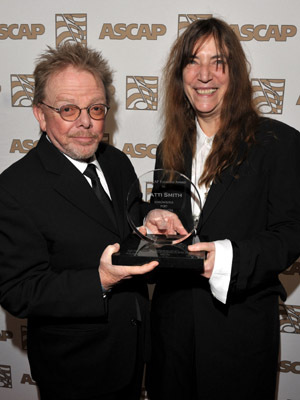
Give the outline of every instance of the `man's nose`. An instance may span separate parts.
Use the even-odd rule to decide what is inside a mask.
[[[79,124],[85,128],[90,128],[90,127],[92,124],[92,119],[89,114],[87,109],[82,109],[79,117],[77,121],[78,121]]]

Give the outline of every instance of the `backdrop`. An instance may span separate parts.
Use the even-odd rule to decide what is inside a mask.
[[[1,54],[0,77],[0,107],[1,117],[0,146],[0,172],[27,153],[36,143],[39,137],[39,127],[32,114],[32,101],[34,88],[33,73],[35,59],[48,45],[55,46],[65,41],[79,41],[101,51],[114,71],[114,101],[108,116],[105,139],[128,155],[139,175],[154,167],[156,148],[160,140],[160,88],[161,70],[172,43],[178,35],[179,31],[194,20],[212,15],[224,19],[230,24],[238,36],[252,66],[251,75],[257,106],[267,116],[281,120],[300,130],[300,41],[298,29],[300,25],[300,0],[288,0],[284,3],[280,0],[201,0],[151,0],[84,0],[45,1],[33,0],[0,0],[0,46]],[[280,305],[281,331],[281,353],[278,367],[279,379],[278,400],[300,400],[300,263],[296,263],[280,276],[288,292],[286,303]],[[17,320],[0,308],[0,399],[5,400],[34,400],[38,398],[35,382],[32,380],[26,354],[26,320]]]

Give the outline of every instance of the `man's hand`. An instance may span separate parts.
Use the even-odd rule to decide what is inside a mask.
[[[187,235],[188,233],[182,224],[180,220],[176,214],[166,210],[154,209],[149,212],[146,217],[144,224],[142,233],[146,232],[146,228],[151,231],[152,234],[156,234],[173,235],[178,234],[183,235]]]
[[[100,279],[102,286],[105,290],[109,290],[111,288],[119,282],[124,279],[129,279],[136,275],[141,275],[147,273],[151,271],[159,264],[157,261],[153,261],[147,264],[140,266],[126,266],[112,265],[111,257],[113,253],[119,252],[120,245],[117,243],[112,245],[107,246],[101,256],[99,268],[98,268]]]
[[[205,251],[207,252],[207,256],[204,262],[204,273],[201,275],[209,279],[211,276],[214,268],[215,258],[215,244],[212,242],[199,242],[188,246],[188,250],[192,252],[193,251]]]

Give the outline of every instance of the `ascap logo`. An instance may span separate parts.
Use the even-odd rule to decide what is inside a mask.
[[[270,41],[272,38],[276,41],[285,41],[289,38],[295,36],[297,32],[297,27],[293,25],[265,25],[263,24],[255,26],[250,24],[244,25],[240,27],[236,24],[231,26],[237,35],[240,41],[249,41],[254,39],[257,41]]]
[[[120,23],[113,26],[109,23],[105,23],[102,27],[99,37],[99,39],[104,39],[107,37],[113,40],[122,40],[127,38],[131,40],[140,40],[144,38],[147,40],[157,40],[158,37],[165,35],[167,29],[165,25],[161,24],[151,24],[153,25],[145,24],[135,24],[135,23],[127,25],[123,23]]]
[[[12,142],[11,147],[9,152],[12,153],[18,152],[21,153],[26,153],[37,145],[38,141],[39,140],[26,139],[22,141],[19,139],[13,139]]]
[[[251,79],[254,95],[254,103],[258,109],[262,114],[282,114],[283,108],[283,103],[285,87],[285,79]]]
[[[300,262],[296,262],[290,266],[288,269],[283,272],[282,273],[282,274],[287,275],[292,275],[299,274],[300,276]]]
[[[0,40],[4,40],[8,38],[15,40],[20,40],[24,38],[24,37],[28,39],[37,39],[37,36],[42,35],[44,34],[45,30],[45,29],[44,25],[40,24],[19,24],[21,25],[15,24],[8,25],[4,24],[0,24]]]
[[[31,375],[27,374],[23,374],[22,379],[21,377],[21,382],[19,383],[23,384],[36,385],[36,382],[32,379]]]
[[[13,333],[10,331],[2,330],[0,334],[0,341],[7,341],[8,339],[12,339],[13,337]]]
[[[133,158],[143,158],[148,157],[152,159],[155,159],[156,155],[156,151],[157,145],[155,144],[147,145],[143,143],[136,144],[134,147],[132,143],[125,143],[122,151]]]
[[[287,373],[291,372],[295,374],[300,374],[300,362],[293,362],[286,360],[282,360],[279,364],[279,368],[278,368],[281,373]]]
[[[12,107],[31,107],[34,94],[34,79],[33,75],[17,74],[11,74],[11,89]]]
[[[158,77],[132,76],[126,76],[126,109],[131,110],[157,110],[158,102]]]
[[[240,41],[249,41],[253,40],[260,41],[270,41],[272,38],[276,41],[286,41],[287,38],[294,37],[297,33],[297,27],[293,25],[271,25],[261,24],[256,26],[252,24],[247,24],[240,26],[237,24],[232,24],[230,25],[236,34]],[[180,14],[178,18],[178,32],[182,29],[187,27],[191,23],[196,20],[201,19],[205,19],[209,18],[213,16],[212,14]]]
[[[212,14],[179,14],[178,17],[178,34],[181,33],[182,33],[181,30],[187,28],[188,24],[189,25],[196,20],[203,19],[207,19],[212,17]]]
[[[279,305],[280,327],[280,331],[283,333],[287,333],[300,334],[300,306],[294,306],[282,304]]]
[[[63,43],[68,41],[75,42],[79,42],[86,46],[87,42],[87,14],[56,14],[55,19],[56,17],[56,47]]]
[[[7,365],[0,365],[0,387],[3,388],[12,388],[12,381],[11,370],[11,366]]]
[[[23,350],[27,350],[27,326],[23,326],[19,327],[21,328],[21,345]]]

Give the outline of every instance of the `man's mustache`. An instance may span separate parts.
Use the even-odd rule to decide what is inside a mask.
[[[80,133],[74,133],[69,136],[71,138],[75,138],[82,137],[87,138],[96,139],[100,136],[97,134],[86,133],[82,133],[78,132]]]

